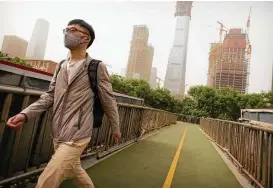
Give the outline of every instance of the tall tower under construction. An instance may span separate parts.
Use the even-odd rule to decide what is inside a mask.
[[[251,47],[248,35],[249,31],[250,18],[248,18],[247,27],[245,31],[239,28],[233,28],[226,30],[226,34],[223,41],[221,41],[221,36],[219,43],[212,43],[211,46],[209,55],[208,82],[208,86],[219,88],[225,88],[227,87],[232,88],[242,93],[248,93],[249,77],[249,65],[251,54]]]
[[[176,22],[175,35],[172,48],[169,57],[168,64],[165,78],[164,87],[170,90],[171,94],[180,97],[184,95],[185,89],[186,62],[187,58],[187,50],[188,40],[189,26],[191,17],[192,1],[177,1],[176,4],[176,13],[175,11]]]

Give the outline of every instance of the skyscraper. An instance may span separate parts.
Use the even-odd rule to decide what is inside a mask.
[[[12,35],[5,35],[4,38],[1,50],[4,53],[6,53],[12,56],[17,57],[23,58],[25,57],[28,44],[29,43],[25,40],[19,37]]]
[[[178,1],[176,4],[176,13],[175,11],[176,22],[175,35],[173,45],[169,57],[167,69],[165,78],[164,87],[170,90],[171,94],[179,97],[184,95],[185,89],[186,62],[187,58],[187,50],[188,40],[189,26],[191,17],[192,1]]]
[[[152,67],[150,79],[150,85],[152,89],[153,87],[153,89],[157,87],[157,68],[156,67]]]
[[[47,41],[49,29],[49,22],[44,19],[38,19],[35,24],[34,30],[33,31],[32,36],[29,42],[27,50],[26,57],[29,59],[35,59],[42,60],[44,59]]]
[[[233,88],[241,93],[246,93],[248,89],[249,71],[249,64],[251,53],[251,46],[248,40],[247,34],[241,29],[235,28],[231,28],[225,37],[223,42],[211,44],[211,48],[209,58],[208,82],[208,86],[219,88],[223,88],[228,87]]]
[[[144,79],[149,83],[152,64],[153,59],[154,49],[151,45],[148,45],[149,30],[148,29],[146,25],[135,25],[133,29],[133,33],[132,37],[130,50],[127,67],[126,70],[126,78],[137,78]]]

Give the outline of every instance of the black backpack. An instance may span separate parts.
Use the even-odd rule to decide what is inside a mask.
[[[99,100],[97,81],[97,74],[98,66],[101,61],[100,60],[92,59],[88,67],[88,73],[91,87],[94,93],[94,97],[93,114],[93,128],[97,128],[101,127],[104,114],[104,111],[102,107],[100,99]],[[62,64],[65,60],[64,60],[60,62],[57,70],[56,74],[57,76],[59,72]]]

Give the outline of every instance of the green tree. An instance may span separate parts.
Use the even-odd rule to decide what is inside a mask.
[[[142,80],[130,79],[128,80],[122,77],[115,75],[111,76],[111,82],[113,86],[114,91],[125,94],[145,99],[145,105],[155,108],[165,110],[176,113],[180,114],[203,117],[207,117],[224,119],[229,120],[237,120],[240,116],[240,110],[246,108],[266,108],[273,107],[273,96],[272,92],[263,92],[259,94],[241,94],[235,90],[231,88],[227,88],[217,89],[205,86],[196,86],[189,88],[188,95],[183,98],[183,100],[177,99],[172,96],[169,90],[163,88],[151,89],[149,85],[146,81]]]
[[[145,104],[152,107],[164,110],[173,111],[172,109],[173,107],[173,103],[172,98],[170,94],[170,91],[166,89],[162,88],[156,88],[158,89],[151,90],[151,91],[145,99]]]
[[[120,76],[114,75],[110,77],[110,81],[112,84],[113,90],[116,92],[132,96],[136,96],[136,95],[133,85],[130,83],[131,82]]]
[[[219,111],[218,118],[222,119],[233,120],[237,120],[240,116],[240,107],[238,103],[240,93],[231,88],[223,88],[218,90],[217,89],[218,97],[218,105]]]
[[[204,86],[194,86],[189,89],[188,93],[192,98],[195,103],[196,103],[196,107],[199,111],[206,112],[209,116],[210,117],[214,118],[218,117],[220,113],[219,109],[220,103],[217,91],[215,88],[212,88]]]
[[[128,80],[134,89],[135,91],[136,96],[140,98],[146,99],[149,94],[151,91],[150,85],[145,81],[143,80],[131,79],[133,80]]]
[[[263,93],[259,94],[253,93],[255,94],[244,94],[240,95],[239,104],[240,108],[243,109],[252,109],[261,108],[265,108],[269,105],[267,105],[267,101],[266,94]],[[268,96],[270,96],[269,94]],[[269,98],[268,100],[270,100]]]
[[[266,102],[266,106],[269,108],[273,108],[273,92],[272,91],[268,91],[270,92],[267,92],[263,94],[264,96],[264,101]]]

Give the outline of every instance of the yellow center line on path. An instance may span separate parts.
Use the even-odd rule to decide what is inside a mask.
[[[164,184],[163,187],[164,188],[170,188],[171,186],[174,175],[176,168],[179,158],[181,152],[183,147],[184,140],[186,136],[187,130],[187,128],[186,128],[180,142],[176,152],[170,168]]]

